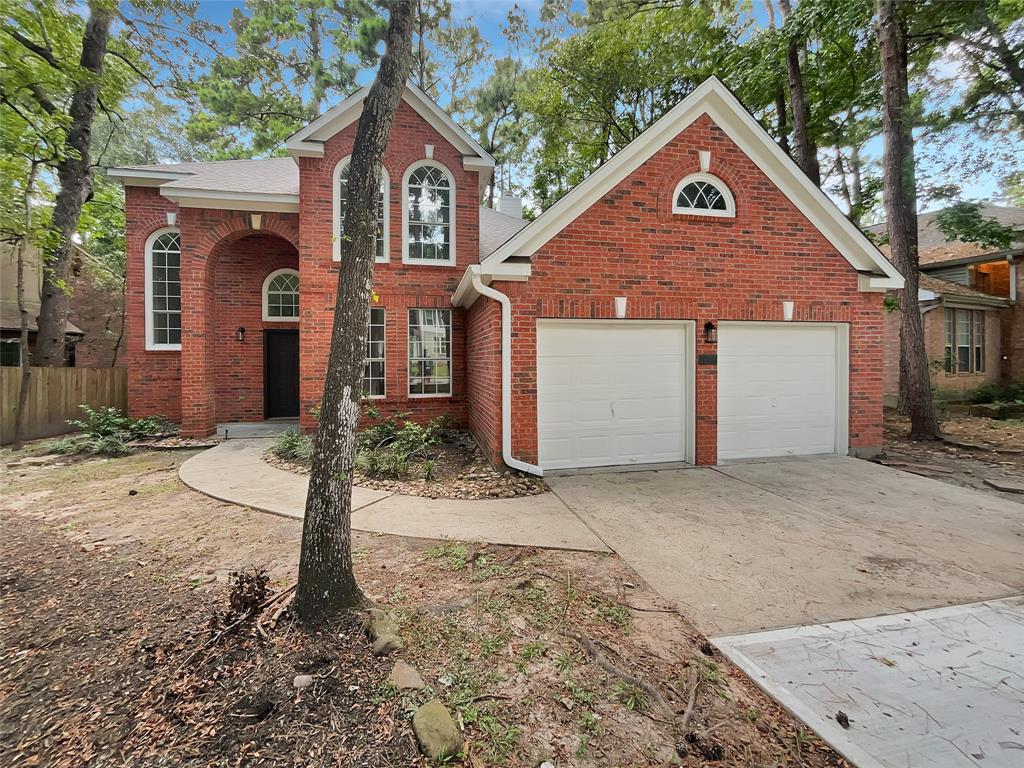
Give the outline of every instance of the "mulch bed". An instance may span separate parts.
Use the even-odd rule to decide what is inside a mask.
[[[209,645],[212,605],[179,584],[156,584],[145,562],[132,562],[127,573],[112,560],[77,554],[59,534],[6,526],[0,568],[0,622],[6,634],[0,661],[0,764],[66,767],[87,765],[269,765],[296,764],[355,766],[422,765],[411,732],[395,701],[380,701],[379,692],[390,665],[372,656],[362,633],[362,616],[350,615],[310,636],[284,621],[265,639],[251,626]],[[296,674],[314,674],[315,684],[299,693],[291,685]]]
[[[358,470],[354,471],[354,483],[359,486],[399,494],[431,498],[466,499],[508,498],[537,495],[549,490],[541,479],[512,470],[498,471],[487,462],[472,436],[467,433],[456,433],[451,439],[437,446],[432,457],[435,462],[431,480],[422,480],[422,467],[415,464],[410,467],[410,477],[403,479],[387,479],[367,476]],[[309,466],[284,460],[270,452],[263,454],[266,462],[276,467],[300,474],[308,474]]]

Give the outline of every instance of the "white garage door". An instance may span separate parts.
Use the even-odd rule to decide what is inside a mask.
[[[728,324],[722,323],[718,333],[718,460],[845,452],[846,376],[845,360],[841,360],[841,327],[827,325],[758,323]]]
[[[588,467],[683,461],[687,459],[687,398],[690,356],[688,352],[689,324],[672,323],[539,321],[537,330],[538,422],[539,463],[545,469]]]

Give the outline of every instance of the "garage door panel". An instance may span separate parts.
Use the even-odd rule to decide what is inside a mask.
[[[839,329],[835,326],[753,324],[723,325],[719,330],[718,411],[718,456],[722,460],[836,452],[838,420],[845,407],[840,401]]]
[[[541,466],[548,469],[660,462],[678,462],[686,459],[685,379],[689,366],[685,325],[626,322],[616,323],[538,323],[538,447]]]

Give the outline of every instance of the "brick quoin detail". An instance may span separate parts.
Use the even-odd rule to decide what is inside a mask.
[[[882,445],[882,294],[859,292],[857,273],[764,174],[705,114],[649,159],[534,254],[532,277],[526,283],[504,282],[496,284],[513,302],[513,454],[524,461],[537,462],[536,321],[540,318],[614,318],[613,297],[628,298],[628,319],[693,319],[698,326],[696,354],[715,353],[718,345],[706,345],[700,331],[705,321],[742,320],[783,321],[782,301],[795,301],[794,320],[850,324],[849,440],[852,449],[874,449]],[[728,184],[736,200],[736,218],[714,218],[671,214],[671,194],[681,177],[699,170],[699,149],[712,151],[710,171]],[[717,461],[717,367],[696,366],[696,461],[702,465]],[[490,454],[501,449],[497,438],[491,438]]]

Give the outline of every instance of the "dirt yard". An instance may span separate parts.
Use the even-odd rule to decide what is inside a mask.
[[[375,659],[362,633],[361,616],[348,616],[315,634],[304,633],[283,613],[274,627],[268,619],[217,639],[211,617],[226,610],[229,572],[263,565],[277,590],[294,582],[301,523],[222,504],[187,490],[175,470],[189,454],[146,452],[123,459],[9,467],[11,453],[0,454],[0,509],[5,533],[0,545],[0,764],[37,766],[288,765],[405,766],[421,764],[409,723],[414,705],[439,696],[463,728],[467,743],[461,765],[568,766],[845,766],[845,762],[763,695],[615,556],[494,547],[357,534],[354,543],[359,580],[370,599],[396,612],[407,647],[399,655],[422,673],[426,690],[401,694],[384,682],[395,658]],[[313,674],[313,686],[296,692],[292,680],[298,674]],[[686,709],[695,686],[694,707],[687,723]]]
[[[969,487],[1024,503],[1024,494],[999,491],[995,486],[1024,489],[1024,420],[999,420],[967,416],[950,417],[942,421],[941,427],[947,440],[922,442],[909,440],[909,420],[887,411],[885,427],[885,451],[880,461],[893,467],[964,487]]]

